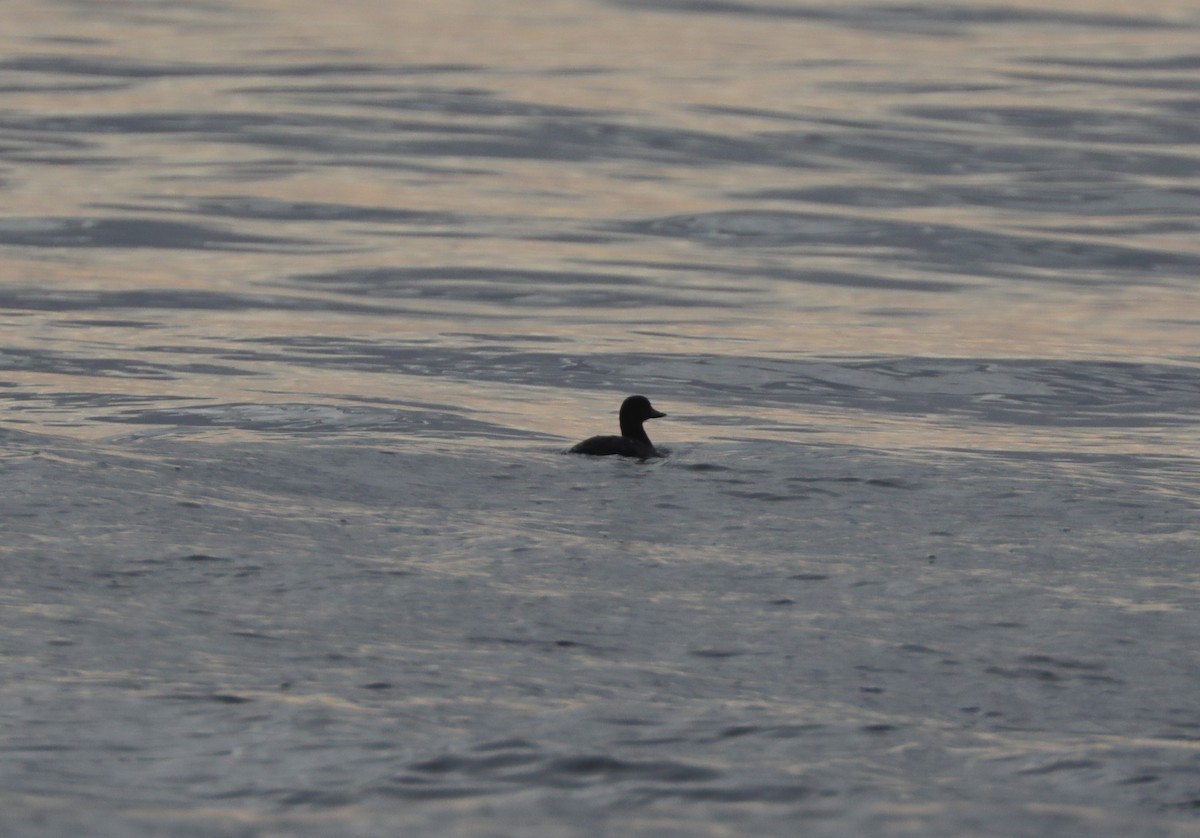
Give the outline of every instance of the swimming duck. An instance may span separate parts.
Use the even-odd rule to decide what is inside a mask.
[[[604,435],[588,438],[569,449],[569,453],[598,456],[617,455],[644,459],[663,456],[654,446],[643,427],[643,422],[649,419],[665,417],[666,414],[656,410],[645,396],[633,395],[625,399],[620,407],[619,419],[621,436]]]

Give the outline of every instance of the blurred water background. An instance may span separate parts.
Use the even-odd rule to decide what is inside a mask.
[[[9,836],[1200,835],[1200,568],[1195,524],[1200,486],[1200,9],[1194,3],[1018,0],[821,4],[788,0],[310,0],[12,1],[0,33],[0,824]],[[561,455],[579,437],[615,431],[619,400],[640,391],[669,415],[648,428],[671,456],[651,464]]]

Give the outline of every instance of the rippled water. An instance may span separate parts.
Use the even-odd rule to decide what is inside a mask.
[[[674,0],[179,3],[12,3],[0,39],[0,470],[6,486],[0,511],[0,825],[28,835],[1200,835],[1199,645],[1200,327],[1200,11],[1190,3],[812,3]],[[645,464],[561,455],[577,438],[616,431],[616,405],[638,391],[669,414],[648,427],[668,458]]]

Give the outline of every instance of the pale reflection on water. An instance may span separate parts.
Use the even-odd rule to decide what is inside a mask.
[[[1092,449],[1192,455],[1194,401],[1178,402],[1193,383],[1138,389],[1142,429],[1072,419],[1070,379],[1113,374],[1110,394],[1087,386],[1077,400],[1130,417],[1125,395],[1143,367],[1093,366],[1106,360],[1195,370],[1200,156],[1192,104],[1196,12],[1185,4],[1158,3],[1134,13],[1120,4],[823,7],[810,4],[562,3],[547,4],[405,3],[128,6],[104,16],[40,8],[14,17],[5,36],[3,265],[4,421],[95,438],[131,411],[250,404],[427,403],[545,438],[572,438],[622,391],[653,389],[686,413],[722,419],[677,426],[692,442],[727,437],[725,422],[746,416],[741,435],[786,438],[795,431],[895,448]],[[831,397],[826,360],[914,359],[901,393],[953,391],[971,401],[1028,395],[1007,388],[1024,360],[1045,361],[1061,400],[1029,404],[1042,428],[906,402],[870,390],[849,402]],[[1014,361],[962,383],[957,361]]]

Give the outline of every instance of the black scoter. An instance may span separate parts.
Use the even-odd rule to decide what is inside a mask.
[[[656,410],[645,396],[633,395],[625,399],[621,406],[619,416],[621,435],[595,436],[587,439],[570,448],[568,453],[573,453],[598,456],[615,455],[644,459],[663,456],[652,444],[643,426],[644,420],[664,417],[666,414]]]

